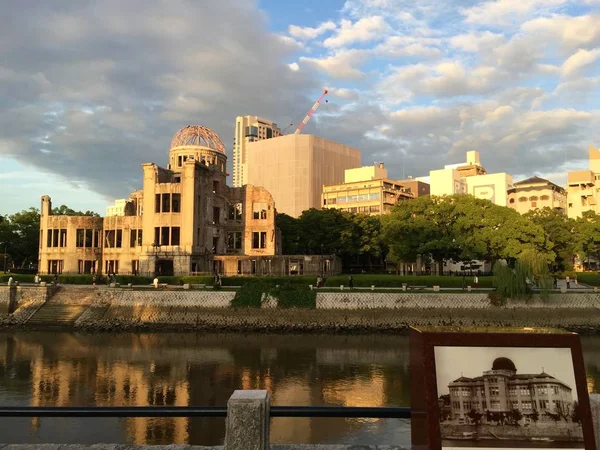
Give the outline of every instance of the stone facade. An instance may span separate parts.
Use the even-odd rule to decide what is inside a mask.
[[[171,275],[222,272],[222,265],[214,256],[219,255],[231,255],[274,256],[279,251],[275,223],[275,205],[271,194],[261,187],[248,185],[233,189],[226,185],[226,157],[224,147],[217,135],[204,127],[190,126],[179,131],[172,140],[167,169],[152,163],[143,163],[143,188],[131,194],[122,210],[123,214],[104,218],[88,217],[54,216],[50,197],[42,196],[39,263],[37,268],[41,274],[68,273]]]

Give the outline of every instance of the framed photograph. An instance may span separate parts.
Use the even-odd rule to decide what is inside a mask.
[[[423,327],[411,329],[411,408],[415,415],[411,421],[413,448],[457,450],[469,448],[552,449],[596,449],[580,340],[577,334],[559,330],[524,328],[464,328]]]

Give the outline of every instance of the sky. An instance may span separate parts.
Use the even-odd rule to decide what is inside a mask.
[[[231,165],[234,122],[237,115],[256,114],[286,126],[299,123],[325,87],[329,90],[328,100],[303,130],[362,150],[362,163],[384,162],[392,179],[428,175],[429,170],[464,161],[466,150],[478,150],[488,172],[509,172],[518,180],[537,174],[563,184],[568,170],[586,169],[588,145],[600,146],[600,0],[344,0],[285,2],[278,0],[104,0],[100,2],[89,0],[0,0],[0,194],[0,215],[39,205],[41,195],[51,195],[54,204],[103,213],[107,204],[142,187],[141,163],[154,162],[166,166],[170,139],[181,128],[194,123],[214,129],[225,144]]]
[[[565,383],[573,389],[572,393],[575,400],[577,396],[571,352],[570,348],[542,348],[510,347],[452,347],[436,346],[434,350],[437,376],[437,387],[439,395],[448,394],[448,384],[461,376],[472,378],[482,375],[484,371],[490,370],[495,359],[499,357],[507,357],[513,361],[517,370],[517,374],[538,374],[543,371]]]

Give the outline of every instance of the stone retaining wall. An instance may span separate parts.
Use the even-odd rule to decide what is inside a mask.
[[[378,293],[350,292],[346,291],[337,293],[317,293],[316,301],[317,309],[369,309],[384,308],[388,309],[407,308],[451,308],[490,309],[490,301],[487,293]],[[507,308],[585,308],[600,308],[600,293],[571,293],[569,294],[552,294],[548,300],[543,300],[536,294],[530,301],[509,302]]]
[[[11,289],[7,286],[0,286],[0,315],[8,314],[9,312],[9,308],[11,301]]]
[[[505,307],[492,307],[486,293],[409,293],[317,292],[316,309],[282,309],[277,307],[275,298],[265,308],[229,308],[236,292],[230,291],[196,290],[136,290],[121,288],[63,286],[53,296],[51,287],[19,287],[18,310],[0,320],[3,325],[19,325],[25,323],[46,300],[54,304],[79,304],[89,307],[75,323],[76,328],[110,330],[139,328],[144,329],[193,329],[255,331],[396,331],[412,326],[432,325],[471,326],[532,326],[561,327],[582,332],[596,332],[600,327],[600,294],[594,293],[553,294],[547,302],[535,297],[527,302],[511,302]]]

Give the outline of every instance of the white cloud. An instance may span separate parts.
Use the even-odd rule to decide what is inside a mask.
[[[298,39],[303,40],[315,39],[317,37],[328,31],[337,29],[335,23],[331,21],[326,21],[314,28],[308,27],[302,27],[294,25],[290,25],[288,29],[288,33],[292,36]]]
[[[571,56],[563,63],[562,68],[562,75],[565,77],[571,76],[576,74],[583,68],[591,64],[597,60],[600,56],[600,49],[597,49],[590,51],[582,49],[579,49],[576,53]]]
[[[337,31],[336,35],[326,39],[323,43],[324,47],[335,48],[343,47],[358,42],[366,42],[382,38],[384,34],[389,28],[382,16],[363,17],[355,23],[345,19],[341,21],[340,27]]]
[[[482,32],[472,32],[454,36],[450,38],[450,45],[463,51],[475,53],[492,48],[504,43],[505,41],[504,35],[487,31]]]
[[[330,97],[337,97],[346,100],[352,100],[354,101],[359,99],[360,92],[357,89],[339,88],[332,87],[328,89]]]
[[[519,24],[523,19],[528,17],[533,14],[540,14],[547,10],[562,5],[569,0],[492,0],[467,8],[460,10],[465,17],[465,22],[479,26],[484,25],[506,26]]]
[[[288,64],[288,67],[293,71],[297,71],[299,70],[299,66],[295,61],[294,63]]]
[[[355,79],[360,78],[364,75],[358,67],[368,56],[366,51],[355,49],[350,50],[343,50],[339,51],[333,55],[322,58],[318,58],[300,57],[300,64],[306,64],[328,75],[333,78],[346,79]]]
[[[442,56],[442,51],[438,48],[432,45],[432,43],[439,44],[439,39],[423,38],[415,38],[409,39],[405,36],[391,36],[384,42],[376,46],[374,50],[379,56],[390,57],[411,57],[427,59],[434,58],[438,58]]]
[[[555,14],[549,17],[538,18],[524,23],[521,27],[522,31],[531,35],[535,35],[540,41],[544,40],[558,43],[561,47],[565,47],[569,49],[584,48],[591,48],[600,45],[600,14],[592,14],[572,17],[568,16]]]

